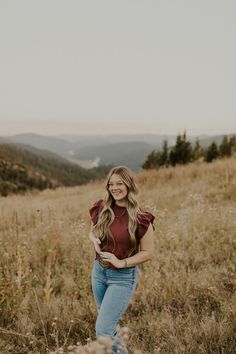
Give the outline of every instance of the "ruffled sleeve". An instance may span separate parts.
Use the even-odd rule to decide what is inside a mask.
[[[97,223],[98,216],[101,211],[102,210],[104,205],[104,201],[101,199],[99,199],[99,200],[95,202],[91,208],[89,210],[89,214],[90,212],[91,219],[94,225]]]
[[[145,211],[139,215],[139,218],[137,230],[137,235],[138,239],[141,239],[145,234],[150,224],[151,222],[154,230],[155,230],[155,227],[153,223],[155,218],[155,217],[152,213]]]

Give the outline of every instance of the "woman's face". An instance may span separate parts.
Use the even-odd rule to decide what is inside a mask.
[[[127,197],[128,193],[128,189],[122,180],[117,174],[113,174],[110,178],[108,182],[108,185],[109,191],[114,199],[117,201],[119,201],[123,200]]]

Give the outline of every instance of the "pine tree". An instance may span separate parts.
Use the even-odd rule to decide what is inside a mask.
[[[173,146],[170,152],[169,157],[171,165],[175,166],[177,164],[185,164],[193,160],[193,155],[191,143],[187,140],[186,136],[186,132],[185,131],[182,137],[181,134],[177,134],[176,142],[175,146]]]
[[[198,137],[195,142],[195,144],[192,151],[193,157],[194,160],[198,160],[199,158],[203,156],[204,152],[202,147],[201,146]]]
[[[215,159],[219,157],[220,154],[219,151],[217,144],[213,141],[211,145],[206,149],[205,154],[204,160],[207,162],[211,162]]]
[[[230,143],[232,153],[234,153],[236,150],[236,135],[232,135],[234,136],[231,136],[229,140],[229,145]]]
[[[166,168],[169,164],[169,155],[168,146],[168,142],[166,139],[163,141],[162,150],[160,156],[160,160],[159,162],[160,166],[166,166]]]
[[[228,157],[232,155],[232,145],[230,141],[227,136],[224,136],[222,141],[219,147],[219,155],[222,157],[228,156]]]
[[[164,140],[162,146],[162,150],[154,150],[148,155],[146,160],[142,166],[142,168],[147,169],[153,168],[157,169],[162,166],[166,166],[166,168],[169,164],[169,159],[168,144],[167,140]]]
[[[158,152],[154,150],[148,155],[146,160],[142,166],[142,168],[146,169],[157,168],[158,166]]]

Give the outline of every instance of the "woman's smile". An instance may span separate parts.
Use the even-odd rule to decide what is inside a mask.
[[[113,195],[117,196],[122,193],[120,192],[112,192]]]

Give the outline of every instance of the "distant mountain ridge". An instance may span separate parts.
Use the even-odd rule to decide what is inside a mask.
[[[172,135],[156,134],[139,134],[133,135],[129,134],[95,135],[62,135],[55,137],[28,133],[26,134],[20,134],[6,138],[10,143],[25,144],[28,146],[33,146],[34,148],[46,150],[58,155],[67,160],[80,164],[82,160],[91,161],[91,165],[96,165],[99,160],[99,164],[111,164],[115,165],[122,164],[126,165],[134,170],[139,170],[144,162],[148,154],[153,150],[159,149],[165,139],[168,141],[168,145],[171,146],[175,144],[176,136]],[[220,143],[224,135],[212,136],[204,135],[196,136],[187,137],[193,144],[197,137],[201,145],[205,147],[211,144],[213,140]],[[228,134],[229,137],[234,134]]]
[[[148,144],[144,142],[135,141],[133,142],[113,143],[99,146],[93,146],[81,148],[75,151],[75,158],[95,160],[96,158],[100,158],[100,164],[106,164],[104,163],[119,165],[127,165],[133,170],[138,170],[143,162],[144,162],[147,156],[152,150],[158,147],[155,145]]]
[[[68,141],[55,137],[51,137],[39,135],[37,134],[28,133],[26,134],[20,134],[8,137],[7,138],[8,142],[11,143],[17,143],[29,145],[42,150],[48,150],[63,157],[67,157],[67,152],[73,148],[73,144]]]

